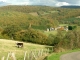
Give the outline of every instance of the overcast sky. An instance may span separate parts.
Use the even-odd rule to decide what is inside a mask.
[[[9,5],[40,5],[53,6],[57,6],[70,5],[79,5],[80,7],[80,0],[0,0],[0,6]]]

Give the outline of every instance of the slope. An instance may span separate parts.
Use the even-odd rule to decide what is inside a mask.
[[[0,57],[1,59],[4,55],[6,58],[9,52],[14,52],[16,55],[18,60],[19,60],[23,59],[25,51],[26,52],[27,51],[28,52],[32,50],[38,50],[45,49],[47,49],[45,48],[50,46],[42,45],[35,44],[27,43],[23,42],[24,46],[23,48],[17,48],[16,43],[21,41],[16,41],[3,39],[0,39]]]

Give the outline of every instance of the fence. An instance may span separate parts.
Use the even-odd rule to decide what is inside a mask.
[[[44,49],[38,50],[34,49],[36,50],[32,50],[28,52],[27,50],[24,54],[24,59],[22,60],[43,60],[49,53],[53,51],[53,48],[52,50],[48,49]],[[10,59],[13,60],[17,60],[17,59],[15,55],[15,53],[11,52],[9,52],[6,59],[5,58],[5,56],[2,57],[1,60],[10,60]]]

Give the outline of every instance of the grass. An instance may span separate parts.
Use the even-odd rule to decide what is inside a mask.
[[[51,34],[54,35],[58,34],[57,33],[57,31],[55,30],[53,31],[48,31],[50,32],[45,31],[44,34],[48,35],[47,36]]]
[[[38,16],[37,12],[30,12],[32,13],[28,13],[34,16]]]
[[[49,46],[43,45],[41,45],[29,43],[22,42],[24,43],[24,47],[22,48],[17,48],[16,43],[20,41],[7,40],[5,39],[0,39],[0,58],[4,57],[3,56],[7,57],[8,53],[10,52],[14,52],[17,58],[17,60],[23,60],[24,54],[26,50],[28,52],[35,49],[41,49],[39,50],[43,49],[47,49],[45,48]],[[6,59],[7,58],[5,58],[5,59]]]
[[[68,24],[61,24],[58,26],[68,26]]]
[[[60,60],[60,57],[61,55],[69,53],[74,52],[80,51],[80,49],[74,49],[76,50],[71,50],[64,52],[57,53],[53,53],[48,56],[47,60]]]
[[[59,11],[50,11],[48,12],[53,13],[57,12]]]

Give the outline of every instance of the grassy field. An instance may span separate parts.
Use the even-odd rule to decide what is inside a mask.
[[[36,49],[47,49],[45,48],[50,46],[48,46],[35,44],[27,43],[22,42],[24,43],[24,47],[22,48],[17,48],[16,43],[19,41],[8,40],[4,39],[0,39],[0,60],[3,56],[7,57],[8,53],[10,52],[14,52],[17,58],[17,60],[23,60],[25,51],[29,52],[30,51]],[[7,58],[5,58],[5,59],[6,59]]]
[[[74,49],[76,50],[71,50],[64,52],[57,53],[53,53],[48,56],[47,60],[60,60],[60,57],[61,55],[69,53],[74,52],[80,51],[80,49]]]
[[[68,26],[68,24],[61,24],[58,26]]]
[[[37,12],[30,12],[32,13],[28,13],[34,16],[38,16]]]
[[[48,31],[50,32],[45,31],[44,34],[48,35],[47,36],[51,34],[54,35],[58,34],[57,33],[57,31]]]

